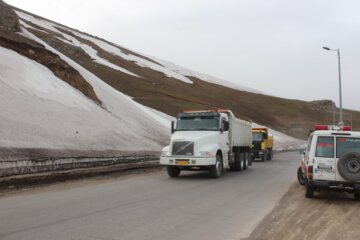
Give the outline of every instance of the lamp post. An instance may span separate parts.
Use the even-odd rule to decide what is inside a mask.
[[[338,56],[338,63],[339,81],[339,119],[340,123],[343,123],[343,117],[342,100],[342,92],[341,75],[340,58],[340,49],[331,49],[327,47],[323,47],[323,49],[330,51],[336,51]]]

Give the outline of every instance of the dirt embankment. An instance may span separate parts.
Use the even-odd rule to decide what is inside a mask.
[[[253,232],[246,240],[263,239],[269,240],[274,239],[274,240],[285,239],[287,240],[298,239],[330,240],[347,239],[351,240],[360,238],[360,202],[353,201],[353,195],[344,193],[328,192],[315,193],[315,199],[306,199],[304,195],[305,188],[295,183],[286,195],[282,199],[271,213],[264,218],[259,224]]]

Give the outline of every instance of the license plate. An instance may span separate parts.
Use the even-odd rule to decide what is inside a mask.
[[[177,163],[175,164],[182,165],[188,165],[189,163],[189,161],[185,160],[181,160],[183,161],[179,160],[175,162]]]

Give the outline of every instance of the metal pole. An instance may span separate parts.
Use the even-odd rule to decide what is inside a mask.
[[[335,102],[332,107],[332,111],[333,117],[332,115],[333,119],[333,123],[332,123],[334,127],[335,125]]]
[[[339,103],[340,107],[339,111],[340,117],[339,117],[340,122],[343,122],[343,117],[342,100],[342,90],[341,77],[341,73],[340,56],[340,49],[337,49],[338,57],[338,61],[339,77]]]

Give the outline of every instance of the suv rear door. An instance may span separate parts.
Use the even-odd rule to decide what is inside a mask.
[[[315,153],[313,169],[313,179],[316,180],[321,180],[334,181],[336,180],[336,176],[335,153],[334,136],[318,136],[317,139]]]

